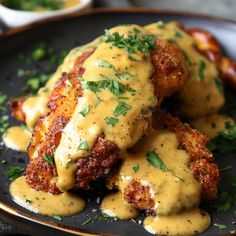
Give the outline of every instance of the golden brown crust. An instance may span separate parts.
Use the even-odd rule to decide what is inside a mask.
[[[185,60],[181,50],[174,45],[169,43],[164,40],[158,39],[156,42],[156,50],[151,55],[152,62],[154,66],[155,70],[153,78],[153,82],[155,87],[155,93],[158,99],[160,104],[163,98],[171,95],[181,90],[188,78],[188,71],[185,65]]]
[[[236,62],[229,58],[224,56],[219,44],[218,43],[214,36],[209,32],[205,30],[196,28],[190,28],[192,29],[187,29],[186,32],[190,34],[194,39],[195,40],[197,49],[203,54],[211,61],[216,64],[221,76],[224,81],[235,89],[236,89]]]
[[[213,199],[217,197],[217,188],[219,183],[220,177],[219,168],[214,162],[213,156],[207,147],[207,144],[210,139],[198,131],[191,128],[188,124],[184,124],[177,118],[165,113],[159,110],[155,115],[155,121],[154,125],[164,127],[170,131],[175,133],[180,145],[180,148],[184,149],[189,155],[191,159],[190,162],[190,167],[194,174],[197,180],[201,183],[202,187],[202,195],[204,199]]]

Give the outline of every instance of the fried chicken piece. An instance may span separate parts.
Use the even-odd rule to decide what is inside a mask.
[[[204,199],[213,199],[217,197],[217,187],[219,183],[220,177],[219,168],[214,162],[213,155],[207,147],[208,140],[210,139],[198,131],[191,128],[188,124],[184,124],[177,118],[165,113],[159,110],[155,115],[155,121],[154,125],[160,125],[175,133],[178,140],[181,148],[187,151],[191,159],[190,162],[190,166],[197,180],[201,183],[202,187],[202,195]]]
[[[87,59],[83,56],[84,60],[80,61],[78,70],[78,64],[69,74],[63,74],[61,78],[56,84],[51,96],[48,104],[50,111],[47,115],[39,120],[34,130],[33,137],[28,150],[31,160],[25,172],[27,183],[36,189],[50,192],[54,194],[60,193],[55,184],[57,175],[55,166],[41,165],[42,169],[38,165],[45,161],[44,158],[46,154],[54,156],[55,150],[60,140],[62,130],[68,122],[78,101],[78,97],[82,95],[82,90],[78,79],[75,79],[84,73],[83,63]],[[158,49],[151,53],[151,57],[155,71],[152,79],[154,83],[156,94],[160,101],[165,97],[181,89],[187,79],[187,70],[184,61],[184,57],[181,52],[177,47],[159,39],[156,42]],[[119,157],[119,150],[116,144],[109,141],[101,134],[97,139],[93,147],[89,156],[79,158],[77,165],[75,188],[86,189],[90,189],[90,182],[99,178],[107,175],[109,171],[116,163]],[[41,176],[43,170],[45,167],[51,171],[48,171]],[[68,96],[63,95],[66,88]],[[68,85],[68,79],[73,86]],[[88,57],[93,53],[91,52]]]
[[[156,130],[166,130],[175,134],[178,141],[180,150],[185,150],[190,157],[189,166],[196,179],[200,184],[201,188],[201,196],[205,199],[213,199],[217,197],[217,188],[220,178],[219,168],[214,162],[212,154],[206,146],[208,138],[196,130],[192,129],[188,124],[183,124],[179,119],[172,116],[161,111],[159,111],[154,114],[154,125]],[[131,204],[138,209],[145,210],[148,215],[155,215],[155,202],[153,197],[159,193],[153,193],[153,190],[150,190],[150,186],[147,184],[144,176],[141,181],[139,179],[131,178],[125,186],[122,191],[125,201]],[[118,188],[123,185],[125,180],[121,175],[124,170],[119,167],[114,169],[107,179],[107,185],[109,189]],[[138,167],[143,169],[143,166]]]

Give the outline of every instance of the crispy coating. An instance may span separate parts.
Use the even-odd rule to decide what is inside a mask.
[[[160,104],[163,98],[167,97],[181,90],[188,78],[188,73],[187,69],[185,65],[185,60],[183,55],[179,48],[178,48],[173,44],[171,44],[164,40],[157,39],[156,44],[156,50],[151,55],[152,62],[154,66],[155,70],[153,78],[153,82],[155,87],[155,93],[158,99]]]
[[[207,144],[210,139],[198,131],[191,128],[188,124],[184,124],[177,118],[165,113],[159,110],[155,115],[155,125],[164,127],[171,131],[175,133],[180,145],[180,148],[184,149],[189,154],[190,158],[190,167],[194,174],[196,178],[202,186],[202,195],[204,199],[213,199],[217,197],[217,188],[219,183],[220,177],[219,168],[214,162],[213,156],[209,149],[207,148]]]
[[[41,181],[41,171],[40,167],[35,168],[35,162],[41,162],[46,153],[53,157],[56,148],[60,141],[62,131],[68,122],[78,101],[78,97],[82,95],[82,91],[79,80],[76,78],[84,73],[83,62],[94,52],[92,51],[80,58],[76,59],[76,65],[70,73],[63,73],[61,78],[56,84],[51,94],[48,106],[50,110],[49,114],[39,120],[34,130],[33,136],[28,151],[31,161],[25,173],[27,181],[33,188],[44,190],[56,194],[60,191],[54,187],[57,175],[55,166],[53,171]],[[184,61],[184,57],[181,52],[177,47],[159,39],[156,41],[157,49],[151,55],[152,62],[154,66],[153,80],[157,97],[161,101],[165,97],[181,89],[187,79],[187,70]],[[79,158],[77,163],[78,169],[76,173],[76,189],[90,189],[90,182],[107,175],[112,166],[116,163],[119,157],[119,150],[116,144],[108,141],[102,133],[95,143],[89,156]],[[68,79],[70,83],[68,85]]]
[[[195,40],[197,49],[202,53],[211,61],[216,64],[218,70],[219,70],[221,77],[224,81],[235,89],[236,89],[236,62],[229,58],[224,56],[219,44],[218,43],[215,37],[209,32],[205,30],[196,28],[191,28],[186,30],[194,39]]]
[[[202,195],[203,199],[213,199],[217,197],[217,188],[219,183],[220,177],[219,168],[214,162],[212,154],[206,146],[208,138],[196,130],[191,128],[188,124],[183,124],[179,119],[174,117],[159,110],[154,115],[154,121],[153,126],[157,129],[166,129],[170,131],[175,133],[179,144],[179,148],[185,150],[189,154],[190,158],[189,166],[197,180],[198,180],[202,187]],[[153,209],[154,205],[154,201],[151,197],[148,186],[144,186],[137,180],[133,178],[125,188],[123,193],[125,201],[131,204],[138,209],[145,210],[148,215],[152,215],[155,214]],[[111,189],[112,187],[119,188],[119,168],[115,167],[107,179],[107,186]]]

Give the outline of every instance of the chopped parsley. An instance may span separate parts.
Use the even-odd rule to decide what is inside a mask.
[[[5,112],[7,110],[6,103],[7,97],[4,93],[0,91],[0,110],[1,112]]]
[[[199,60],[198,65],[198,76],[200,80],[204,80],[205,75],[204,74],[204,70],[205,72],[206,65],[205,61],[201,60]]]
[[[34,202],[32,200],[28,199],[27,198],[25,202],[29,204],[32,204]]]
[[[232,124],[228,122],[226,122],[225,125],[225,130],[219,132],[217,136],[210,141],[207,146],[211,151],[215,151],[222,154],[229,153],[236,151],[236,124]]]
[[[178,31],[175,32],[175,37],[178,38],[182,38],[182,34]]]
[[[52,216],[52,217],[57,220],[62,221],[62,217],[58,215],[56,215]]]
[[[164,29],[165,28],[165,24],[162,22],[158,22],[156,25],[157,28],[160,29]]]
[[[66,168],[67,170],[70,166],[72,161],[70,158],[66,163]]]
[[[117,78],[121,80],[127,80],[133,77],[133,75],[129,74],[131,73],[126,72],[125,73],[119,74],[116,75]]]
[[[92,221],[92,219],[90,218],[88,219],[82,223],[82,225],[86,225]]]
[[[24,169],[20,167],[12,166],[11,166],[7,168],[7,173],[8,177],[12,179],[13,180],[15,180],[17,178],[23,173]]]
[[[215,83],[219,91],[222,93],[224,89],[223,90],[223,86],[222,79],[219,77],[218,76],[215,80]]]
[[[152,35],[144,35],[140,34],[140,31],[135,28],[132,33],[127,36],[129,37],[125,37],[125,36],[118,33],[119,32],[114,32],[112,33],[107,30],[105,30],[105,42],[111,42],[113,46],[125,49],[128,53],[132,54],[138,51],[142,52],[142,53],[146,54],[150,51],[155,49],[155,37]]]
[[[46,58],[47,55],[47,51],[45,46],[43,45],[42,45],[38,47],[32,52],[32,58],[34,61],[38,61]]]
[[[121,115],[125,116],[127,113],[132,107],[132,106],[128,104],[123,102],[119,102],[114,111],[114,114],[117,118],[117,116]]]
[[[112,117],[108,117],[105,119],[107,124],[112,126],[113,128],[115,125],[119,120],[120,119]]]
[[[147,161],[153,166],[163,171],[163,172],[167,172],[171,170],[168,168],[167,167],[156,152],[154,151],[150,151],[146,153]]]
[[[79,113],[84,117],[88,114],[90,110],[90,106],[88,105]]]
[[[192,64],[192,63],[189,57],[188,56],[188,55],[183,49],[182,52],[185,58],[185,62],[186,66],[191,66]]]
[[[135,165],[137,166],[133,166],[133,168],[132,168],[134,172],[135,173],[139,171],[139,164]]]
[[[120,83],[115,80],[109,79],[104,79],[106,80],[102,80],[95,82],[97,81],[87,81],[84,85],[83,83],[83,88],[89,90],[90,90],[96,93],[97,92],[98,92],[102,89],[107,89],[116,96],[121,96],[119,95],[126,93],[124,92],[129,92],[133,94],[134,93],[137,91],[133,89],[125,86],[124,84]]]
[[[226,225],[222,224],[220,224],[214,223],[214,226],[218,227],[220,230],[223,229],[227,229]]]
[[[99,60],[97,63],[98,67],[107,68],[114,69],[115,71],[115,67],[111,64],[105,60]]]
[[[0,132],[2,133],[6,132],[8,127],[9,127],[8,118],[8,116],[4,115],[5,116],[0,116]]]
[[[89,150],[89,146],[87,140],[86,140],[82,138],[80,138],[78,148],[79,150],[88,151]]]
[[[43,158],[43,160],[44,160],[49,163],[49,164],[54,165],[54,158],[50,155],[47,153],[46,153]]]

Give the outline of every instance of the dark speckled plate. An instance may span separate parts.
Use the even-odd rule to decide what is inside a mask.
[[[5,35],[0,36],[0,71],[1,85],[0,89],[10,97],[18,95],[25,81],[16,76],[18,68],[28,66],[17,58],[20,53],[30,56],[31,52],[38,44],[43,42],[59,51],[71,49],[76,45],[83,44],[93,39],[103,33],[105,28],[109,28],[118,24],[129,23],[134,23],[143,25],[160,20],[167,21],[175,20],[185,24],[187,27],[198,27],[207,29],[213,33],[221,44],[226,54],[236,60],[236,23],[219,19],[215,19],[196,15],[191,15],[183,13],[163,12],[147,9],[129,9],[125,10],[101,10],[90,12],[84,14],[51,21],[47,21],[17,30],[11,31]],[[99,205],[96,201],[96,196],[92,193],[87,194],[89,199],[88,206],[84,212],[78,215],[70,217],[65,217],[61,222],[52,218],[31,213],[17,205],[12,201],[8,191],[8,187],[10,183],[9,179],[6,174],[6,167],[13,165],[25,167],[27,160],[26,154],[14,152],[3,147],[0,156],[1,160],[7,160],[6,164],[0,164],[0,199],[1,217],[5,217],[13,223],[23,226],[27,231],[34,235],[63,235],[62,231],[82,235],[96,235],[100,234],[111,235],[134,235],[138,236],[149,235],[143,228],[142,225],[129,221],[116,221],[109,219],[104,219],[98,209]],[[233,214],[234,209],[223,213],[218,213],[214,207],[214,203],[205,203],[202,207],[208,210],[212,217],[212,223],[225,224],[228,228],[220,231],[216,226],[212,225],[210,229],[202,235],[223,235],[236,228],[232,223],[235,217]],[[220,190],[227,190],[229,174],[235,175],[236,163],[235,156],[217,156],[216,160],[221,167],[232,166],[230,170],[222,173],[223,177],[221,183]],[[228,87],[227,92],[228,105],[236,105],[236,100],[235,91],[231,91]],[[96,195],[99,191],[100,198],[104,195],[104,190],[98,188]],[[92,220],[87,224],[82,224],[88,219]],[[140,216],[136,221],[142,220],[144,216]],[[3,211],[7,212],[15,216],[6,215]],[[9,121],[13,124],[16,123],[13,119]],[[41,68],[48,65],[42,64]],[[37,222],[38,224],[33,223],[29,221]],[[61,230],[59,233],[55,229]],[[27,221],[21,218],[31,220]],[[41,225],[49,226],[50,228]]]

